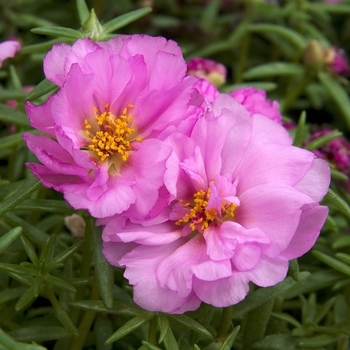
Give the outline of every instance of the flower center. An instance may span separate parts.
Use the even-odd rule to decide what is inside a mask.
[[[134,128],[130,127],[129,123],[133,120],[133,116],[129,115],[128,111],[134,106],[129,103],[128,107],[123,109],[122,113],[119,117],[115,117],[109,109],[109,104],[106,104],[104,113],[98,114],[98,109],[94,106],[95,114],[94,119],[90,123],[87,118],[84,121],[86,136],[90,139],[90,143],[88,144],[87,149],[95,153],[102,162],[115,154],[119,154],[122,160],[125,161],[129,158],[129,152],[132,148],[131,141],[141,141],[141,139],[137,138],[133,140],[129,140],[131,134],[135,132]]]
[[[237,206],[237,205],[226,201],[222,201],[221,206],[221,210],[220,214],[216,208],[208,208],[208,203],[210,196],[210,187],[207,191],[201,190],[195,193],[193,199],[193,204],[188,202],[184,203],[181,199],[180,201],[185,208],[189,208],[189,212],[185,214],[183,218],[175,222],[176,225],[186,224],[190,222],[190,227],[193,231],[198,230],[203,231],[208,228],[210,223],[218,223],[222,222],[227,219],[234,217],[234,212]]]

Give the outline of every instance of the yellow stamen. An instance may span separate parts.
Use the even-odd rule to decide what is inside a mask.
[[[133,116],[128,115],[128,110],[134,106],[128,103],[128,107],[123,109],[122,113],[119,117],[115,117],[109,109],[109,102],[105,106],[105,111],[99,114],[98,109],[94,106],[95,115],[94,117],[97,123],[96,127],[93,127],[86,118],[84,121],[85,133],[90,139],[90,144],[87,146],[89,150],[95,152],[100,161],[104,161],[111,156],[116,153],[120,154],[122,160],[125,161],[129,158],[129,151],[132,149],[131,142],[136,141],[140,142],[141,138],[137,138],[134,140],[129,140],[131,134],[136,130],[128,125],[133,120]]]
[[[175,222],[176,225],[186,224],[190,222],[190,228],[194,231],[199,228],[203,231],[208,228],[211,223],[215,223],[222,222],[227,217],[234,218],[234,212],[237,206],[237,205],[223,201],[221,207],[221,216],[215,208],[211,208],[207,209],[209,197],[210,197],[210,187],[207,191],[201,190],[195,193],[193,199],[194,205],[190,203],[185,203],[181,200],[178,202],[182,203],[185,208],[190,208],[189,212],[185,214],[183,218]]]

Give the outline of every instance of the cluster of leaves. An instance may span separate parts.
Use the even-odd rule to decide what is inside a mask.
[[[85,212],[77,212],[86,222],[85,239],[75,238],[64,226],[65,218],[74,212],[60,195],[44,188],[25,168],[24,162],[35,161],[22,140],[22,132],[31,130],[24,108],[25,99],[40,104],[58,88],[42,77],[42,58],[55,42],[74,43],[78,38],[91,37],[96,41],[108,39],[117,33],[145,33],[173,38],[180,43],[186,58],[207,57],[223,63],[229,68],[228,82],[222,89],[226,92],[243,85],[251,85],[267,90],[271,97],[279,100],[285,116],[299,121],[293,133],[295,145],[302,147],[309,134],[309,122],[327,122],[347,135],[350,128],[350,103],[347,86],[324,68],[311,70],[303,64],[304,51],[310,39],[316,39],[324,45],[339,45],[349,51],[350,1],[335,5],[303,0],[284,0],[278,4],[267,1],[240,0],[124,1],[17,0],[13,1],[0,0],[0,34],[3,40],[16,35],[24,44],[11,65],[6,62],[0,72],[0,274],[0,349],[75,349],[199,350],[260,349],[315,349],[344,350],[349,348],[350,330],[350,207],[350,195],[335,180],[349,181],[345,174],[332,169],[333,180],[331,188],[324,201],[330,208],[330,215],[313,251],[298,261],[291,261],[289,276],[278,285],[263,290],[251,285],[251,291],[244,301],[224,310],[203,304],[198,310],[180,316],[144,311],[133,303],[131,289],[123,278],[121,269],[113,269],[101,254],[101,233]],[[307,145],[308,150],[314,150],[342,134],[336,131],[317,139]],[[29,94],[23,91],[23,85],[37,85]],[[9,100],[16,101],[16,108],[7,104]]]

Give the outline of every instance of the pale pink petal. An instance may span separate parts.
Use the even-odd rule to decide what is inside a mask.
[[[58,191],[62,191],[62,185],[67,183],[76,184],[81,184],[81,177],[74,175],[68,175],[58,174],[52,171],[46,167],[42,165],[33,163],[26,163],[26,166],[30,169],[34,176],[35,176],[41,180],[43,185],[48,188],[53,188]]]
[[[195,278],[193,282],[193,289],[196,294],[200,299],[206,303],[210,304],[217,307],[225,307],[230,306],[236,304],[245,298],[249,290],[249,280],[245,273],[238,272],[234,272],[232,276],[224,278],[214,281],[203,281]]]
[[[161,287],[170,289],[178,292],[179,296],[184,297],[190,295],[192,289],[193,273],[193,266],[194,266],[208,260],[206,253],[206,249],[204,239],[199,235],[197,235],[189,241],[185,243],[185,241],[181,239],[177,240],[177,244],[184,243],[179,247],[170,255],[160,263],[157,269],[157,278]]]
[[[51,95],[45,104],[40,106],[32,104],[28,101],[25,106],[27,114],[30,122],[33,127],[55,138],[55,132],[54,128],[55,124],[52,113],[52,108],[51,106],[55,96]],[[44,114],[45,118],[42,117]]]
[[[66,75],[70,72],[71,66],[75,64],[79,65],[83,69],[85,69],[85,59],[88,54],[92,52],[96,52],[102,49],[97,43],[93,42],[91,38],[87,38],[85,39],[80,39],[76,41],[69,52],[67,52],[64,63],[64,74]]]
[[[245,158],[238,167],[235,172],[239,178],[237,189],[238,193],[243,193],[246,189],[270,182],[278,182],[293,186],[306,174],[315,156],[311,152],[295,147],[277,144],[264,144],[258,140],[254,146],[250,145]],[[238,174],[245,174],[243,177]],[[250,170],[254,168],[254,172]]]
[[[328,164],[322,159],[317,158],[313,160],[313,161],[310,167],[303,178],[294,186],[297,189],[311,197],[314,200],[318,202],[326,195],[330,182],[330,169]]]
[[[232,268],[230,260],[216,261],[207,260],[201,263],[197,264],[193,266],[192,270],[195,276],[199,279],[205,281],[215,281],[232,275]]]
[[[246,274],[252,282],[261,287],[266,287],[274,285],[284,280],[287,274],[289,265],[288,261],[285,257],[280,257],[272,259],[262,256],[259,261],[254,268],[250,270],[245,272]]]
[[[178,293],[160,285],[156,276],[156,272],[163,260],[167,258],[180,244],[174,243],[168,245],[159,247],[152,247],[140,246],[124,256],[119,262],[121,265],[125,265],[126,269],[124,275],[134,287],[134,299],[137,304],[146,309],[152,311],[158,311],[171,313],[175,312],[185,304],[192,300],[186,311],[195,309],[200,305],[200,300],[193,297],[193,292],[184,297],[180,297]]]
[[[121,170],[122,176],[135,182],[134,192],[136,198],[135,207],[138,214],[146,218],[156,203],[159,197],[158,191],[164,182],[164,176],[166,169],[166,162],[172,150],[167,143],[154,139],[142,142],[139,149],[131,155],[128,162]]]
[[[299,225],[292,240],[285,251],[283,252],[283,256],[290,260],[297,258],[301,256],[311,249],[319,235],[321,229],[327,217],[328,213],[328,207],[315,205],[314,207],[309,210],[303,212],[301,216]]]
[[[67,53],[73,48],[69,45],[64,43],[59,43],[61,44],[54,45],[52,49],[48,52],[43,61],[45,77],[57,85],[61,87],[64,83],[66,79],[65,78],[65,61]]]
[[[64,197],[71,206],[76,209],[88,209],[91,215],[97,218],[101,218],[121,213],[129,208],[135,201],[135,196],[130,183],[122,179],[118,178],[114,178],[104,185],[97,187],[96,185],[94,192],[90,192],[89,195],[94,194],[91,200],[88,195],[89,187],[88,183],[83,183],[78,185],[72,184],[68,184],[62,185],[62,190],[64,193]]]
[[[235,212],[235,221],[239,222],[244,228],[259,228],[272,242],[264,249],[264,253],[271,257],[275,257],[279,255],[284,251],[291,241],[299,223],[303,205],[313,201],[307,196],[289,186],[277,183],[272,183],[251,188],[239,196],[241,203]]]
[[[8,58],[12,58],[15,56],[16,52],[20,50],[21,46],[19,42],[14,40],[11,40],[7,41],[0,43],[0,69],[3,61]]]
[[[122,267],[119,263],[120,259],[125,255],[133,250],[137,245],[136,243],[122,243],[114,242],[108,241],[110,242],[103,242],[103,246],[102,251],[105,257],[110,264],[118,267]]]
[[[23,137],[27,144],[29,148],[46,167],[52,171],[67,175],[75,175],[79,176],[84,179],[87,179],[88,175],[85,169],[82,168],[75,164],[70,154],[66,151],[56,142],[50,139],[40,135],[34,135],[30,133],[25,133]]]
[[[261,250],[260,247],[256,244],[250,244],[246,243],[246,244],[237,245],[234,251],[234,254],[232,258],[232,261],[235,267],[238,271],[246,271],[250,270],[257,264],[260,259],[261,254]]]

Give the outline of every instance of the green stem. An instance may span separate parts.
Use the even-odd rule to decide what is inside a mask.
[[[153,317],[150,322],[150,324],[148,334],[148,342],[153,345],[157,345],[158,344],[156,336],[157,328],[157,317]]]
[[[314,75],[310,74],[307,74],[299,83],[296,87],[293,87],[293,89],[290,89],[291,91],[287,96],[284,101],[281,102],[280,111],[281,109],[282,114],[287,112],[292,104],[302,93],[305,89],[308,84],[314,79]]]
[[[232,317],[233,313],[233,306],[228,306],[230,307],[223,308],[222,316],[221,317],[221,321],[218,330],[217,335],[217,339],[225,339],[229,331],[231,324]]]
[[[78,328],[79,335],[75,338],[74,339],[71,345],[70,350],[79,350],[83,349],[86,339],[87,336],[95,319],[96,315],[96,311],[86,311]],[[95,277],[92,286],[90,300],[98,300],[99,298],[99,292],[98,287],[97,280]]]
[[[57,299],[52,289],[49,285],[46,285],[45,288],[46,295],[50,301],[56,312],[58,318],[64,328],[71,334],[76,336],[78,335],[78,331],[66,312],[62,307],[58,300]]]
[[[238,61],[238,65],[235,72],[235,83],[237,84],[241,83],[243,79],[242,78],[246,65],[247,60],[250,46],[250,39],[251,35],[249,31],[242,37],[241,42],[240,51]],[[252,22],[251,21],[253,13],[253,5],[250,1],[246,3],[245,19],[244,20],[248,22]]]
[[[93,223],[93,219],[91,216],[87,216],[86,218],[85,241],[82,247],[83,252],[82,257],[80,273],[79,278],[87,278],[90,273],[92,254],[92,243]],[[75,300],[84,300],[85,290],[86,286],[81,286],[77,287],[77,291],[75,296]],[[71,314],[71,318],[74,323],[77,324],[80,313],[80,309],[74,308]]]

